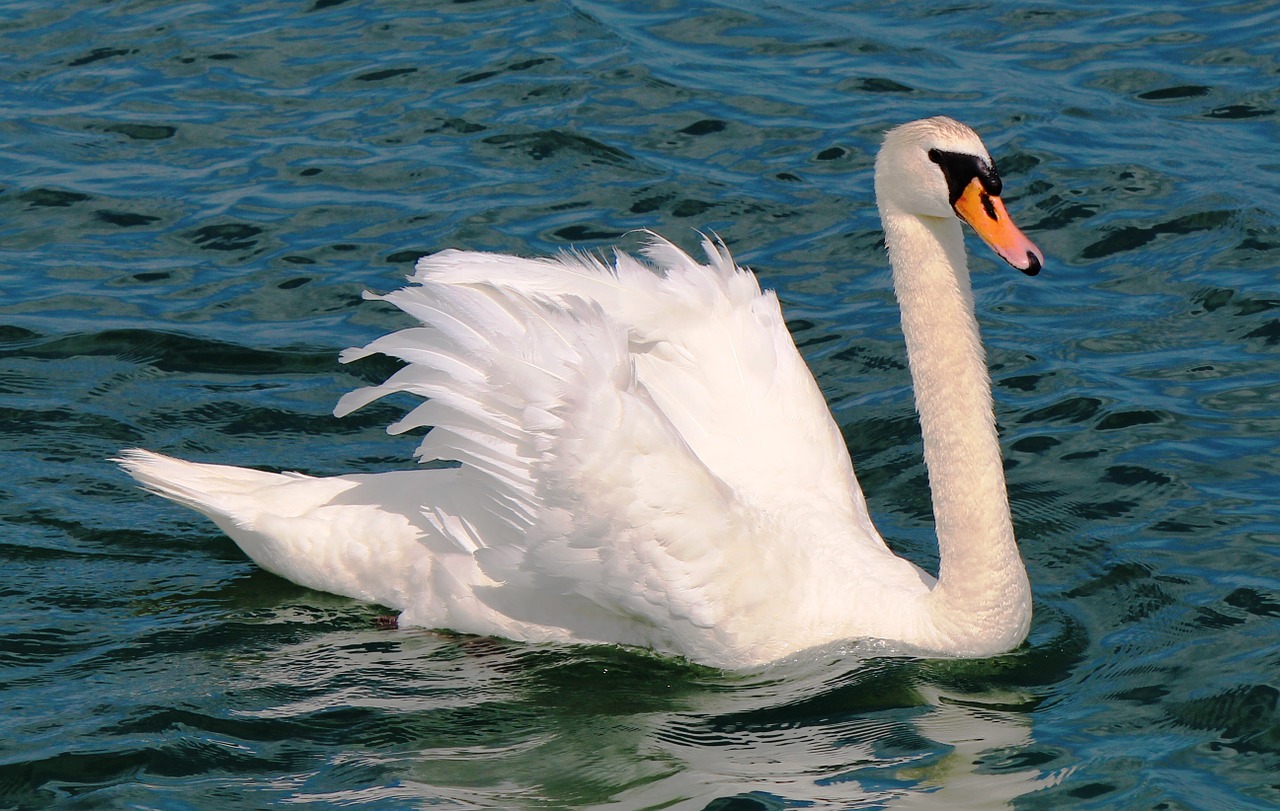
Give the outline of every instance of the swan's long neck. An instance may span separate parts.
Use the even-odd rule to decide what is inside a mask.
[[[940,553],[940,568],[929,611],[938,633],[957,641],[972,639],[973,654],[1006,649],[1024,637],[1030,618],[1030,588],[1014,537],[993,410],[990,379],[976,319],[961,229],[956,219],[921,217],[882,207],[881,211],[919,413]]]

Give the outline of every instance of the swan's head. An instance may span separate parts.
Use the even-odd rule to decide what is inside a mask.
[[[947,117],[935,117],[906,123],[889,131],[876,161],[875,174],[876,195],[880,205],[920,217],[958,217],[968,223],[999,256],[1011,265],[1029,275],[1037,275],[1043,264],[1043,254],[1013,223],[1000,198],[1002,184],[993,161],[977,134],[967,126]]]

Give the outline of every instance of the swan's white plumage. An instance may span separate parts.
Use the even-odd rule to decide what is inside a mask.
[[[724,247],[706,241],[707,263],[701,265],[668,243],[655,240],[648,251],[656,270],[622,254],[611,267],[585,255],[533,260],[449,250],[421,261],[410,286],[381,297],[428,326],[405,329],[343,354],[344,361],[384,352],[408,363],[383,384],[348,393],[334,410],[341,416],[395,391],[429,398],[388,429],[395,432],[432,424],[417,455],[460,461],[460,468],[320,479],[186,463],[134,450],[125,455],[126,466],[148,487],[209,515],[265,568],[304,585],[386,604],[403,611],[402,623],[529,639],[616,641],[665,649],[720,664],[762,661],[827,639],[818,584],[830,580],[845,605],[850,578],[887,588],[924,587],[929,578],[890,553],[872,527],[841,436],[783,321],[777,300],[734,264]],[[813,604],[810,628],[796,627],[796,607]]]
[[[320,479],[185,462],[136,449],[122,454],[122,465],[146,487],[212,517],[259,565],[300,584],[400,609],[402,623],[536,641],[598,641],[648,646],[727,668],[764,663],[831,640],[872,636],[954,654],[987,652],[964,621],[937,620],[933,577],[891,553],[872,525],[839,430],[785,326],[778,302],[716,242],[704,239],[705,263],[695,261],[670,243],[654,237],[645,252],[647,262],[619,253],[611,264],[575,253],[545,260],[447,250],[420,261],[409,286],[381,297],[421,323],[342,354],[346,361],[381,352],[407,364],[382,384],[348,393],[334,411],[341,416],[395,391],[425,399],[388,430],[434,426],[417,449],[420,458],[455,460],[459,467]]]

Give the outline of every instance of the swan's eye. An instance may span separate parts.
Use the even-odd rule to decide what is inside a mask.
[[[970,154],[945,151],[931,148],[928,153],[930,160],[939,166],[948,184],[950,202],[953,206],[970,183],[976,178],[987,193],[998,198],[1002,189],[1002,183],[994,166],[978,156]]]

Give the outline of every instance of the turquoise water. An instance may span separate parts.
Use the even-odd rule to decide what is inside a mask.
[[[30,2],[0,3],[0,427],[0,808],[249,809],[303,801],[317,808],[863,808],[1242,809],[1280,806],[1280,455],[1280,118],[1280,11],[1273,3],[980,3],[514,2]],[[726,674],[614,647],[549,647],[374,626],[379,608],[301,589],[258,570],[205,520],[133,488],[105,458],[134,444],[199,460],[328,473],[405,468],[415,439],[383,434],[400,409],[392,403],[337,421],[329,411],[342,392],[387,373],[377,362],[343,368],[336,353],[405,323],[359,293],[396,287],[418,255],[447,247],[543,253],[570,246],[638,245],[647,226],[692,249],[698,229],[715,230],[783,298],[791,325],[840,421],[879,526],[899,551],[928,567],[936,562],[917,427],[871,192],[873,150],[888,125],[943,112],[982,131],[1004,175],[1009,208],[1049,257],[1044,274],[1028,280],[971,243],[980,318],[989,349],[1016,524],[1038,611],[1027,646],[985,661],[920,660],[831,651],[755,673]]]

